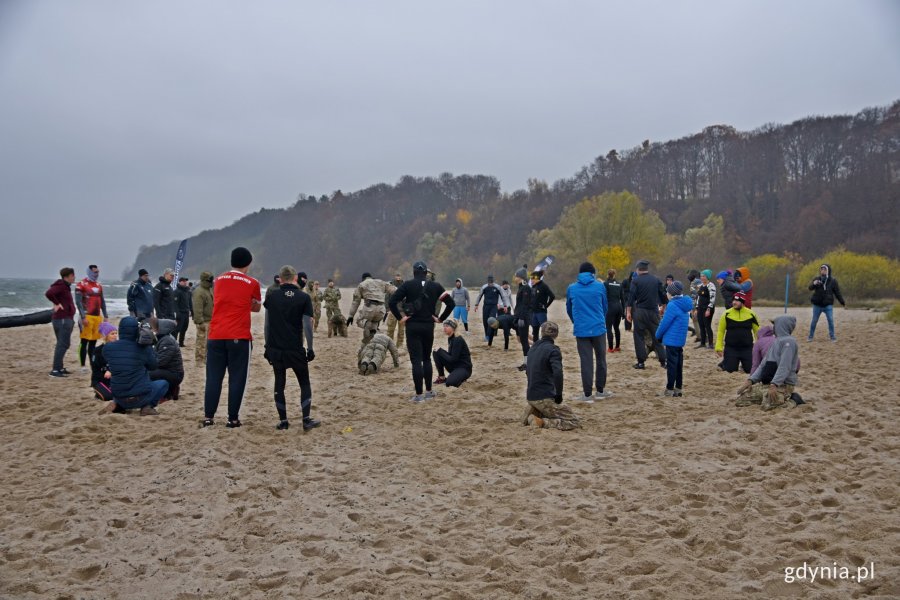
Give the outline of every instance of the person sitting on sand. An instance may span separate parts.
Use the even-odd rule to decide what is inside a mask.
[[[568,405],[563,405],[563,375],[562,356],[559,348],[554,343],[559,331],[558,325],[551,321],[545,321],[540,327],[540,340],[530,348],[526,368],[527,382],[526,398],[529,404],[523,420],[523,424],[541,428],[554,428],[562,430],[570,430],[580,427],[579,420]]]
[[[97,399],[103,401],[110,401],[114,398],[110,385],[111,374],[107,367],[107,362],[103,354],[103,348],[107,344],[118,340],[118,330],[111,322],[105,321],[99,324],[98,329],[104,343],[94,347],[90,357],[90,361],[92,372],[91,385]]]
[[[176,320],[151,318],[151,324],[157,337],[155,348],[158,362],[158,367],[149,373],[151,381],[163,379],[170,385],[164,398],[178,401],[181,384],[185,374],[181,350],[177,340],[173,334],[177,333],[178,325]]]
[[[792,407],[803,402],[793,389],[797,383],[797,372],[799,368],[799,347],[795,338],[791,335],[796,325],[796,318],[790,315],[781,315],[774,320],[775,342],[771,345],[759,367],[751,374],[748,380],[738,391],[736,406],[748,406],[752,404],[760,404],[763,411],[786,406]]]
[[[452,318],[443,321],[443,331],[448,339],[448,350],[440,348],[432,353],[433,358],[438,372],[438,377],[434,380],[434,384],[444,384],[448,387],[459,387],[472,375],[472,365],[470,352],[467,343],[458,333],[458,321]]]
[[[149,372],[158,367],[156,354],[152,346],[138,345],[139,324],[137,319],[129,316],[122,319],[119,328],[119,340],[104,345],[103,354],[107,362],[107,367],[111,374],[111,388],[114,400],[108,403],[102,412],[112,412],[118,406],[126,410],[139,408],[142,416],[159,414],[155,408],[167,392],[169,385],[165,380],[150,381]]]
[[[358,353],[358,370],[361,375],[371,375],[376,373],[383,363],[389,352],[393,359],[393,364],[395,368],[399,367],[398,349],[396,344],[392,338],[385,334],[381,333],[376,333],[370,341],[361,347]]]

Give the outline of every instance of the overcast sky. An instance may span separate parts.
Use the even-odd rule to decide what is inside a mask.
[[[52,278],[61,266],[74,266],[80,278],[87,263],[98,263],[107,279],[115,279],[135,258],[139,245],[164,243],[227,225],[258,208],[290,206],[300,193],[320,195],[397,181],[402,175],[427,176],[445,172],[495,175],[507,192],[524,187],[529,176],[551,181],[570,176],[601,153],[692,134],[711,124],[731,124],[742,131],[817,114],[846,114],[900,100],[900,2],[831,0],[726,2],[476,1],[339,1],[331,2],[215,0],[0,0],[0,192],[4,214],[0,226],[0,276]]]

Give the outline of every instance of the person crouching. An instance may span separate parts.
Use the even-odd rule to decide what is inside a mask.
[[[158,364],[157,368],[149,373],[151,381],[164,380],[168,382],[169,386],[165,398],[172,400],[179,400],[180,385],[185,374],[180,346],[175,336],[178,332],[178,325],[177,320],[167,319],[151,319],[151,323],[157,338],[155,346]]]
[[[551,321],[546,321],[540,327],[541,339],[530,348],[526,369],[528,382],[526,396],[529,405],[522,424],[543,428],[554,428],[562,430],[570,430],[580,427],[579,419],[567,405],[562,405],[563,377],[562,356],[559,348],[554,343],[559,331],[558,325]]]
[[[457,334],[459,322],[451,317],[443,322],[443,332],[448,338],[448,349],[439,348],[432,354],[439,376],[434,380],[435,384],[444,384],[449,387],[459,387],[472,375],[472,365],[470,351],[464,339]],[[445,378],[445,369],[447,373]]]
[[[122,319],[119,328],[119,340],[104,345],[103,354],[107,362],[107,368],[111,374],[111,387],[114,399],[104,408],[104,412],[115,410],[116,406],[126,410],[139,408],[142,416],[159,414],[155,408],[167,392],[169,384],[164,380],[150,381],[149,371],[156,369],[158,365],[156,354],[152,346],[138,344],[139,324],[137,319],[129,316]]]
[[[798,379],[797,373],[800,365],[798,344],[792,333],[796,326],[796,318],[790,315],[781,315],[774,320],[775,341],[769,348],[761,363],[739,390],[736,406],[747,406],[758,403],[764,411],[782,407],[793,407],[803,403],[802,398],[793,391]]]

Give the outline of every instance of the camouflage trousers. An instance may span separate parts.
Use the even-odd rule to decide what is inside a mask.
[[[339,311],[328,319],[328,337],[337,336],[348,337],[347,328],[344,318]]]
[[[387,357],[388,351],[386,347],[379,344],[370,343],[363,346],[360,350],[358,356],[358,365],[359,373],[363,375],[375,374]]]
[[[331,304],[325,304],[326,316],[326,320],[329,321],[333,318],[335,314],[340,314],[341,312],[338,306]]]
[[[196,337],[195,344],[195,363],[206,363],[207,344],[208,323],[195,324]]]
[[[546,399],[537,401],[528,401],[528,407],[523,417],[523,423],[527,424],[528,416],[534,414],[543,421],[542,428],[555,428],[561,430],[569,430],[581,427],[578,417],[574,414],[569,406],[564,404],[558,404],[552,399]]]
[[[396,327],[397,333],[396,342],[398,347],[402,348],[404,344],[405,334],[405,325],[400,323],[394,316],[390,311],[387,318],[387,336],[394,339],[394,332]]]
[[[754,404],[760,405],[761,409],[766,411],[782,407],[793,407],[797,404],[790,398],[794,390],[794,386],[788,384],[779,386],[774,390],[770,392],[769,385],[759,382],[752,385],[751,388],[742,393],[738,398],[735,405],[740,407],[747,406]]]
[[[317,330],[321,316],[321,307],[317,305],[314,305],[313,314],[314,327],[314,331]]]

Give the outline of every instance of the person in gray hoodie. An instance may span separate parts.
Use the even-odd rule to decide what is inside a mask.
[[[791,335],[796,327],[796,318],[789,315],[781,315],[774,320],[775,341],[769,348],[761,364],[750,375],[748,380],[738,391],[736,406],[748,406],[752,404],[760,404],[763,411],[781,407],[792,407],[803,402],[798,395],[793,392],[798,380],[799,360],[799,347],[796,339]]]
[[[470,295],[468,290],[463,285],[463,281],[459,278],[457,278],[453,287],[449,292],[455,306],[452,316],[457,322],[461,322],[464,326],[465,331],[469,332],[467,314],[470,309]]]

